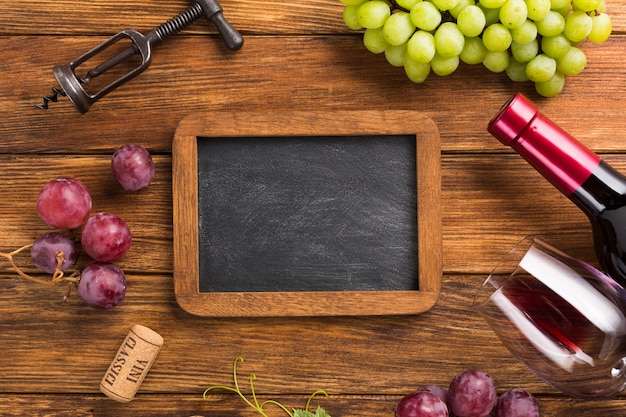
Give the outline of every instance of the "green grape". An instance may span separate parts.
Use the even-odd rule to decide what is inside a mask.
[[[539,54],[528,62],[526,66],[526,74],[531,81],[536,82],[544,82],[549,80],[555,73],[557,68],[556,59],[551,58],[544,54]]]
[[[411,22],[409,12],[400,11],[399,12],[393,13],[387,20],[383,26],[382,32],[386,42],[390,45],[400,45],[408,41],[408,40],[415,31],[416,26]]]
[[[526,21],[528,14],[528,10],[526,2],[523,0],[507,0],[505,4],[500,8],[499,15],[499,20],[506,28],[511,29],[517,28],[521,26]]]
[[[436,5],[439,10],[443,11],[447,11],[457,6],[459,2],[459,0],[429,0],[431,1]]]
[[[433,31],[440,25],[442,17],[439,9],[432,3],[428,1],[423,1],[418,3],[411,9],[410,14],[411,21],[417,28],[428,31]]]
[[[483,65],[490,71],[495,73],[499,73],[504,72],[509,65],[511,57],[507,51],[487,51],[487,52],[483,61]]]
[[[600,5],[595,9],[596,14],[600,14],[605,12],[606,8],[606,5],[605,0],[600,0]]]
[[[385,58],[392,66],[397,67],[403,67],[407,49],[407,43],[399,45],[389,45],[385,50]]]
[[[576,9],[581,11],[590,12],[595,10],[600,6],[601,0],[572,0],[573,5]]]
[[[459,55],[463,48],[464,44],[465,38],[454,22],[446,22],[441,24],[434,34],[434,37],[437,53],[443,57],[448,58]]]
[[[536,92],[545,97],[553,97],[557,95],[561,92],[564,87],[565,83],[565,76],[557,71],[549,80],[543,82],[539,82],[535,83]]]
[[[384,38],[382,28],[377,28],[375,29],[365,29],[363,36],[363,43],[367,50],[375,54],[378,54],[384,52],[388,45]]]
[[[565,25],[565,18],[559,13],[555,11],[551,10],[544,19],[535,22],[537,29],[539,35],[544,36],[555,36],[563,32]]]
[[[417,3],[422,1],[424,0],[396,0],[396,4],[406,10],[412,10],[410,9],[416,5]]]
[[[452,9],[448,11],[452,17],[458,20],[458,16],[461,11],[466,7],[471,5],[475,5],[475,0],[459,0],[458,4]]]
[[[420,83],[424,82],[430,73],[431,69],[430,63],[421,63],[417,62],[412,59],[407,55],[405,59],[404,65],[404,69],[407,76],[412,82],[416,83]]]
[[[485,7],[491,9],[498,9],[503,6],[506,1],[507,0],[479,0],[479,3],[483,5]]]
[[[609,37],[612,31],[612,22],[610,17],[606,13],[602,13],[597,15],[592,16],[592,31],[588,34],[588,38],[591,42],[595,42],[597,43],[606,41]]]
[[[360,6],[357,12],[357,20],[362,27],[367,28],[375,29],[383,26],[385,22],[390,16],[390,7],[386,2],[379,0],[372,0],[364,3]]]
[[[534,22],[527,19],[520,27],[510,30],[512,38],[512,42],[523,44],[528,43],[532,41],[537,38],[537,28]]]
[[[482,63],[485,57],[487,50],[483,43],[481,38],[477,37],[473,37],[471,38],[466,38],[464,46],[459,56],[462,61],[467,64],[473,65]]]
[[[571,42],[562,34],[551,37],[543,37],[541,41],[541,48],[544,53],[549,56],[556,59],[564,56],[566,52],[571,48]]]
[[[551,0],[525,0],[528,10],[528,18],[534,21],[543,20],[551,9]]]
[[[358,23],[357,14],[360,5],[348,5],[344,7],[343,14],[343,20],[347,27],[353,30],[359,30],[363,28],[359,22]]]
[[[579,74],[585,68],[587,61],[585,53],[580,49],[576,47],[572,46],[565,55],[560,58],[556,60],[557,71],[567,76],[573,76]]]
[[[432,71],[436,74],[440,76],[446,76],[452,73],[458,68],[459,64],[459,55],[447,58],[442,57],[439,55],[437,53],[430,63]]]
[[[537,39],[534,40],[526,44],[522,44],[512,43],[510,49],[512,57],[519,62],[526,63],[535,57],[536,57],[539,52],[539,43]]]
[[[494,23],[496,24],[489,25],[484,31],[482,36],[483,42],[488,50],[494,52],[504,51],[508,49],[511,44],[512,40],[512,36],[510,32],[503,24],[499,23]]]
[[[512,81],[519,82],[524,82],[529,80],[526,74],[526,63],[522,63],[518,61],[513,58],[511,58],[508,66],[506,70],[507,75]]]
[[[485,26],[488,26],[492,24],[500,22],[499,21],[499,8],[488,8],[483,5],[479,3],[477,5],[483,12],[485,16],[486,22]]]
[[[416,31],[407,43],[407,55],[413,60],[418,63],[429,63],[434,56],[436,51],[435,44],[435,39],[431,33],[423,30]]]
[[[551,6],[551,10],[556,10],[561,9],[566,7],[569,9],[571,8],[572,0],[550,0]]]
[[[457,26],[464,36],[469,37],[475,37],[481,34],[486,24],[486,19],[482,10],[477,5],[468,5],[460,12],[457,18]],[[511,1],[524,1],[522,0],[508,0]]]
[[[573,11],[565,20],[565,26],[563,32],[568,39],[574,43],[582,42],[589,34],[591,32],[593,24],[592,18],[583,11]]]
[[[564,19],[566,19],[573,9],[572,5],[567,5],[562,8],[558,9],[550,9],[560,14]]]

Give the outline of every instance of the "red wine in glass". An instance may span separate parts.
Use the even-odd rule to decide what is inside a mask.
[[[581,398],[609,397],[621,392],[626,385],[626,379],[623,370],[626,353],[626,293],[622,287],[609,277],[586,263],[570,257],[535,237],[529,237],[519,244],[486,281],[476,298],[475,303],[481,314],[512,353],[541,378],[564,393]]]

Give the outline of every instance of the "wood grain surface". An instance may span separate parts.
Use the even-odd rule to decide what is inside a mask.
[[[625,396],[605,401],[581,401],[568,398],[546,385],[516,361],[472,308],[473,294],[489,272],[513,244],[529,234],[537,234],[567,252],[593,262],[590,227],[584,215],[517,156],[486,133],[487,122],[508,98],[520,90],[536,102],[542,111],[620,170],[626,173],[626,71],[623,58],[626,47],[626,0],[607,0],[607,10],[614,22],[614,34],[605,44],[582,44],[589,61],[583,74],[569,79],[563,92],[552,100],[538,97],[532,85],[514,83],[481,67],[464,66],[446,79],[432,75],[423,85],[413,85],[402,72],[364,49],[360,33],[348,30],[341,20],[342,4],[337,0],[295,0],[291,2],[223,0],[224,15],[242,32],[246,44],[236,53],[226,49],[209,23],[198,21],[156,49],[149,70],[95,104],[87,114],[81,116],[64,97],[44,111],[34,109],[56,84],[51,67],[68,62],[127,27],[145,33],[191,5],[190,1],[134,1],[3,0],[0,4],[0,118],[0,250],[7,252],[28,243],[48,228],[38,217],[34,204],[43,183],[59,176],[79,177],[91,189],[95,211],[111,211],[126,219],[134,234],[132,251],[118,263],[128,275],[127,299],[112,311],[98,311],[84,305],[76,295],[63,304],[64,287],[45,287],[19,279],[5,261],[0,268],[0,416],[257,416],[234,395],[217,391],[204,401],[201,393],[210,385],[232,383],[232,362],[238,354],[246,360],[238,367],[243,388],[248,394],[247,375],[254,371],[258,396],[283,401],[288,407],[302,407],[311,391],[326,389],[330,397],[317,400],[332,416],[391,416],[399,397],[425,384],[446,384],[460,371],[476,367],[492,374],[501,392],[517,386],[536,394],[544,416],[626,416]],[[407,316],[311,318],[203,318],[186,314],[175,301],[173,271],[172,142],[178,123],[193,112],[268,110],[287,112],[295,110],[419,110],[437,124],[441,140],[443,251],[443,274],[438,302],[424,314]],[[119,405],[99,392],[100,381],[125,335],[134,324],[146,325],[162,335],[165,343],[134,401]],[[114,150],[128,141],[144,145],[153,153],[158,173],[149,188],[136,194],[124,193],[111,177],[109,161]],[[26,254],[18,260],[33,274]]]

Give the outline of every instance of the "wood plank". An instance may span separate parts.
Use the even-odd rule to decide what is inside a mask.
[[[83,305],[76,296],[63,306],[61,291],[5,276],[1,278],[0,304],[4,307],[0,333],[12,336],[0,339],[4,371],[0,377],[0,392],[31,392],[35,385],[38,393],[97,393],[100,381],[123,339],[134,324],[143,324],[160,333],[166,340],[139,393],[198,392],[213,384],[231,383],[232,379],[232,361],[240,354],[246,360],[237,368],[244,379],[251,372],[256,373],[259,392],[297,394],[323,388],[334,394],[370,394],[399,395],[425,384],[447,384],[456,373],[469,368],[478,368],[490,373],[502,388],[520,386],[538,393],[555,393],[516,361],[472,308],[473,296],[484,276],[446,276],[438,303],[427,313],[415,316],[397,317],[222,319],[204,319],[185,314],[175,303],[170,276],[129,274],[126,300],[112,311],[99,311]],[[36,308],[37,318],[32,318]]]
[[[71,304],[62,308],[57,303],[47,302],[40,291],[32,291],[20,284],[29,294],[19,294],[20,303],[31,301],[36,304],[39,320],[32,320],[32,305],[15,304],[4,294],[0,302],[13,307],[3,309],[2,334],[11,334],[11,340],[0,339],[4,372],[0,379],[0,390],[5,393],[31,393],[36,386],[39,400],[26,395],[16,406],[21,411],[36,410],[47,405],[46,398],[62,396],[56,407],[46,408],[60,413],[74,401],[80,401],[79,411],[85,407],[103,412],[141,410],[147,415],[151,412],[162,413],[174,406],[185,412],[191,406],[202,411],[229,412],[246,409],[238,400],[203,403],[199,401],[202,391],[212,384],[232,384],[232,361],[239,353],[246,359],[238,368],[243,390],[248,392],[245,378],[253,371],[257,377],[255,384],[260,395],[268,397],[298,395],[297,405],[303,400],[303,393],[325,388],[332,396],[323,403],[341,416],[363,403],[363,396],[371,400],[363,415],[378,415],[373,410],[383,410],[395,403],[400,396],[426,384],[447,385],[457,372],[470,368],[483,369],[492,375],[501,392],[518,386],[536,394],[554,415],[572,405],[582,407],[576,416],[594,416],[593,412],[606,407],[623,406],[623,399],[612,402],[576,402],[559,400],[555,391],[537,379],[511,356],[471,308],[472,295],[482,277],[460,276],[446,279],[440,302],[427,314],[399,319],[390,317],[365,318],[232,320],[203,320],[183,314],[174,306],[167,280],[148,279],[140,283],[136,278],[127,302],[114,311],[101,312]],[[135,401],[123,407],[98,394],[98,384],[120,342],[133,322],[142,322],[159,331],[165,337],[165,344]],[[172,398],[181,393],[188,393],[188,405],[182,406]],[[34,339],[32,335],[46,335],[46,344]],[[171,406],[154,407],[162,401],[174,401]],[[337,397],[347,396],[346,403],[337,405]],[[8,409],[8,404],[2,401],[0,411]]]
[[[141,31],[148,31],[176,15],[190,6],[190,1],[176,0],[165,2],[154,0],[142,0],[129,3],[123,3],[112,0],[90,0],[88,7],[77,7],[76,2],[65,0],[56,1],[48,0],[5,0],[0,5],[0,16],[11,16],[4,19],[0,34],[26,35],[43,33],[69,35],[110,34],[129,28]],[[254,2],[254,7],[244,0],[222,0],[221,4],[226,18],[245,35],[266,34],[289,35],[294,33],[312,35],[333,33],[338,34],[352,33],[342,21],[343,4],[338,0],[295,0],[288,2],[276,2],[264,0]],[[626,5],[625,0],[609,0],[607,4],[607,11],[612,18],[615,32],[622,33],[626,30],[626,20],[623,11]],[[186,32],[201,33],[216,33],[212,25],[199,21],[191,26]]]
[[[444,272],[449,273],[486,273],[497,260],[515,243],[528,234],[539,234],[576,256],[589,260],[593,259],[590,228],[585,216],[520,157],[513,154],[489,154],[463,155],[449,154],[442,157],[442,207]],[[0,192],[0,208],[4,221],[0,223],[0,232],[4,237],[1,250],[8,252],[30,242],[40,234],[52,230],[38,218],[35,207],[38,192],[48,180],[63,176],[72,176],[84,182],[91,191],[94,202],[94,211],[112,211],[126,220],[134,235],[134,243],[128,256],[120,262],[124,269],[132,271],[172,273],[173,267],[172,238],[171,156],[156,156],[156,177],[148,188],[138,193],[124,193],[110,175],[109,155],[70,157],[60,155],[35,157],[17,156],[0,156],[0,164],[3,168],[0,178],[5,185]],[[618,170],[626,174],[626,156],[613,154],[604,158]]]
[[[172,230],[171,173],[171,157],[154,156],[156,168],[155,178],[149,187],[137,193],[126,193],[111,175],[110,158],[110,156],[60,157],[51,157],[28,158],[21,156],[0,156],[0,164],[3,168],[1,176],[5,179],[5,185],[0,192],[0,210],[5,216],[0,225],[0,231],[4,236],[1,250],[8,252],[31,242],[40,234],[54,230],[40,219],[36,210],[36,201],[41,188],[49,181],[59,177],[73,177],[82,181],[91,192],[93,203],[92,213],[104,211],[111,212],[120,216],[127,222],[133,234],[133,242],[128,258],[119,264],[128,270],[157,271],[171,271],[173,267],[171,252]],[[28,266],[28,256],[21,257]],[[80,263],[84,265],[87,259],[81,259]],[[130,256],[131,252],[138,256]]]
[[[564,92],[550,100],[538,98],[531,84],[510,82],[504,74],[494,74],[479,66],[464,66],[456,73],[444,78],[432,76],[422,85],[411,84],[402,70],[389,65],[382,56],[374,56],[365,50],[359,37],[322,36],[318,37],[250,37],[245,47],[236,53],[225,52],[216,44],[197,37],[182,37],[157,49],[151,67],[144,73],[96,103],[87,114],[81,115],[64,97],[45,111],[33,109],[56,83],[51,71],[54,65],[67,62],[105,39],[97,37],[66,38],[39,36],[0,38],[0,56],[9,56],[0,83],[5,98],[0,102],[0,113],[11,115],[10,122],[0,125],[0,135],[12,139],[0,142],[0,153],[58,152],[63,153],[110,153],[112,144],[135,140],[157,152],[169,152],[176,127],[185,116],[200,111],[281,110],[321,108],[330,109],[363,109],[374,108],[419,110],[434,120],[439,129],[444,152],[508,151],[485,131],[488,121],[514,92],[521,91],[537,102],[542,111],[590,147],[601,152],[616,151],[622,147],[619,139],[626,130],[626,119],[618,116],[626,110],[626,80],[621,67],[615,64],[614,51],[626,49],[626,36],[616,36],[602,45],[586,44],[584,48],[588,54],[588,67],[581,75],[570,78]],[[266,51],[281,51],[277,55]]]
[[[87,7],[68,1],[33,0],[19,1],[10,0],[0,3],[0,16],[13,16],[3,23],[0,34],[8,33],[14,35],[41,33],[71,35],[112,34],[125,29],[133,29],[144,33],[164,23],[192,5],[190,1],[176,0],[165,2],[154,0],[143,0],[130,3],[123,3],[110,0],[91,0]],[[298,33],[312,35],[334,33],[351,33],[342,20],[343,4],[337,0],[298,0],[290,2],[256,1],[253,6],[247,2],[239,0],[220,1],[224,15],[232,25],[244,34],[289,34]],[[186,29],[184,33],[217,34],[215,27],[202,18]]]
[[[224,417],[228,416],[257,417],[258,413],[242,403],[241,399],[230,396],[217,396],[205,402],[197,395],[172,394],[165,397],[147,394],[139,396],[130,404],[117,404],[108,399],[89,395],[6,395],[0,396],[0,412],[4,416],[22,416],[21,410],[28,415],[66,417],[133,417],[139,415],[143,417],[179,416],[184,417]],[[357,415],[365,417],[391,416],[400,396],[357,396],[331,395],[328,399],[321,399],[318,404],[325,408],[332,416],[352,416]],[[539,396],[538,401],[543,416],[558,417],[567,417],[573,415],[580,417],[594,417],[598,415],[607,415],[620,416],[626,404],[623,399],[599,402],[589,401],[574,401],[546,396]],[[307,400],[303,395],[273,397],[289,406],[299,407]],[[282,412],[268,406],[267,411],[270,416],[281,416]]]

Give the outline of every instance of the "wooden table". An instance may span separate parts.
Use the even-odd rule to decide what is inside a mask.
[[[234,395],[217,392],[204,402],[202,392],[210,385],[232,383],[232,361],[239,354],[246,360],[239,368],[243,386],[249,373],[255,371],[258,396],[280,400],[290,407],[302,407],[309,393],[322,388],[330,394],[318,402],[334,416],[391,416],[399,397],[425,384],[446,384],[460,371],[475,367],[492,374],[501,392],[517,386],[535,393],[545,416],[626,415],[624,396],[608,401],[577,401],[566,397],[544,384],[515,360],[471,307],[473,294],[488,272],[517,240],[536,233],[571,254],[593,261],[590,230],[586,217],[518,157],[485,132],[487,121],[514,92],[523,91],[550,117],[616,167],[626,173],[626,71],[623,64],[626,47],[626,0],[607,0],[607,9],[614,21],[614,35],[604,44],[584,43],[589,65],[582,74],[569,80],[562,94],[549,100],[537,97],[531,84],[516,84],[479,66],[467,67],[444,79],[433,75],[424,85],[413,85],[401,71],[363,48],[360,34],[344,28],[338,0],[295,0],[291,2],[222,0],[226,17],[245,35],[245,47],[234,54],[225,48],[207,22],[197,22],[155,50],[151,69],[93,106],[87,114],[81,116],[64,97],[45,112],[32,108],[56,84],[50,68],[74,59],[120,30],[131,28],[145,33],[191,5],[189,1],[131,1],[4,0],[0,3],[1,113],[0,138],[0,221],[1,251],[11,251],[50,229],[39,220],[34,204],[41,186],[54,177],[71,176],[81,179],[92,191],[95,211],[111,211],[126,219],[134,234],[133,250],[118,264],[127,272],[129,283],[125,301],[112,311],[98,311],[84,305],[76,295],[64,306],[62,287],[49,288],[19,279],[5,263],[0,272],[0,415],[95,416],[257,416]],[[403,317],[208,319],[188,315],[176,304],[173,288],[171,143],[178,122],[193,112],[263,110],[418,109],[438,123],[442,144],[443,279],[438,304],[422,315]],[[133,402],[119,404],[99,393],[98,384],[125,334],[137,323],[153,328],[163,336],[166,343]],[[153,153],[158,171],[149,189],[134,195],[122,192],[109,175],[109,160],[114,150],[125,142],[141,143]]]

